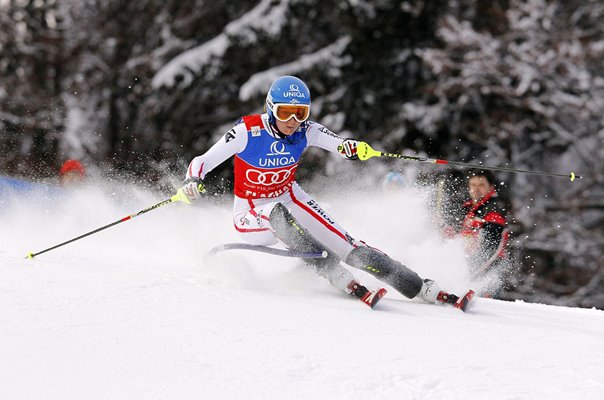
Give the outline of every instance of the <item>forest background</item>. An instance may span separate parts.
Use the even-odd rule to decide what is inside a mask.
[[[312,118],[344,136],[360,138],[385,151],[521,169],[580,174],[583,180],[537,177],[524,174],[498,174],[498,188],[509,201],[514,232],[512,244],[522,267],[506,298],[604,309],[604,3],[596,0],[485,0],[375,1],[264,0],[211,1],[153,0],[0,0],[0,175],[39,180],[52,179],[64,159],[77,158],[109,177],[171,191],[191,158],[204,152],[243,115],[261,111],[267,88],[275,77],[291,73],[308,82],[313,94]],[[310,151],[298,178],[303,181],[317,175],[352,181],[367,165],[357,168]],[[428,166],[417,173],[418,181],[430,184],[444,175],[450,199],[463,196],[464,173]],[[209,177],[209,186],[215,194],[230,193],[232,165],[226,162]],[[384,163],[383,171],[408,168],[399,161]]]

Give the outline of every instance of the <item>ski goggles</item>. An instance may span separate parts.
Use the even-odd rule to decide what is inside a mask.
[[[292,117],[298,122],[303,122],[307,120],[309,116],[310,112],[310,105],[304,105],[296,104],[298,105],[286,104],[275,104],[272,110],[275,118],[282,122],[289,121]]]

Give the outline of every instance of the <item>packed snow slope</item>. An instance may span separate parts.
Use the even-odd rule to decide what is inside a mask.
[[[4,196],[0,201],[0,399],[368,399],[604,399],[604,311],[477,299],[469,312],[411,301],[392,291],[374,310],[334,289],[297,260],[233,250],[209,259],[205,254],[214,245],[240,240],[232,227],[230,205],[201,202],[195,205],[170,204],[28,261],[23,257],[134,213],[163,200],[161,195],[99,185],[78,192]],[[315,194],[322,206],[354,236],[380,248],[426,277],[432,277],[450,290],[461,293],[473,284],[466,278],[462,247],[454,241],[444,243],[431,227],[421,190],[410,189],[399,192],[367,196]],[[375,289],[380,283],[365,273],[352,271],[363,283]]]

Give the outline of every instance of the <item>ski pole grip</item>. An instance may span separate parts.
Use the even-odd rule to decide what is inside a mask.
[[[378,157],[382,155],[382,153],[373,149],[370,145],[364,142],[359,142],[357,145],[357,153],[359,160],[364,161],[369,159],[370,158],[374,157]]]

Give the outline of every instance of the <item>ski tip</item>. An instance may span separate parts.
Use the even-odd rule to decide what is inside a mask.
[[[572,182],[576,179],[583,179],[583,177],[579,175],[577,175],[573,172],[571,172],[570,175],[570,181]]]
[[[378,302],[387,294],[387,290],[384,288],[379,288],[375,293],[369,305],[373,309]]]
[[[33,259],[34,257],[34,255],[31,251],[30,254],[29,252],[25,258],[28,259]]]
[[[387,292],[387,290],[383,288],[381,288],[375,291],[368,290],[364,293],[362,297],[359,298],[363,303],[367,305],[372,309],[373,309],[378,302],[384,297]]]
[[[464,312],[467,311],[469,305],[471,301],[475,294],[474,290],[469,290],[466,294],[458,299],[454,305],[454,307],[459,309]]]

